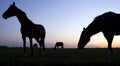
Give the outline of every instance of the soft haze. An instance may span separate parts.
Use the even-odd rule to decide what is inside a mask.
[[[20,25],[18,19],[15,17],[8,18],[7,20],[3,19],[2,16],[2,15],[13,2],[15,2],[17,7],[19,8],[26,13],[29,19],[35,23],[44,25],[44,26],[46,30],[46,37],[45,41],[46,47],[54,47],[54,45],[57,41],[61,41],[64,42],[66,48],[76,48],[81,33],[83,29],[83,27],[87,27],[93,20],[95,17],[109,11],[112,11],[116,13],[120,13],[120,0],[1,0],[0,3],[0,45],[6,45],[10,47],[22,47],[22,42],[20,30]],[[88,43],[86,47],[107,47],[107,42],[102,33],[99,33],[91,37],[91,41]],[[115,36],[113,42],[113,47],[120,47],[120,36]],[[28,40],[27,38],[27,42],[29,42]],[[29,44],[26,45],[29,46]],[[36,43],[35,41],[34,43]]]

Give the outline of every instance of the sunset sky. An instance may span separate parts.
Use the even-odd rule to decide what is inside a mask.
[[[59,41],[64,42],[65,47],[70,48],[76,48],[79,40],[80,35],[83,29],[83,27],[87,27],[94,19],[97,16],[109,11],[112,11],[116,13],[120,13],[120,0],[0,0],[0,45],[5,45],[11,47],[22,47],[22,40],[20,30],[20,24],[17,18],[15,17],[8,18],[7,20],[3,19],[2,16],[2,15],[13,2],[15,2],[17,7],[26,13],[29,19],[35,23],[37,24],[41,24],[45,27],[46,31],[46,36],[45,43],[46,47],[54,47],[54,44]],[[101,32],[91,37],[91,41],[88,43],[86,47],[107,47],[107,42],[102,33]],[[113,47],[120,47],[120,36],[115,36],[113,42]],[[27,38],[27,42],[29,42],[28,40]],[[36,43],[35,40],[34,43]],[[29,46],[29,44],[26,45]]]

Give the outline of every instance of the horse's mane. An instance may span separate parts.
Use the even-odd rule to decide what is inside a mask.
[[[27,19],[26,22],[27,23],[29,21],[28,25],[29,24],[34,24],[27,16],[25,12],[18,8],[17,6],[13,5],[13,7],[17,10],[19,15],[21,15],[23,19]]]
[[[25,15],[26,15],[26,13],[17,7],[18,6],[12,5],[15,9]]]

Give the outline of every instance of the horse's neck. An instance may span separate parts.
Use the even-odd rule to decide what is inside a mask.
[[[94,26],[90,27],[89,27],[85,30],[89,33],[88,34],[90,37],[100,32],[101,30],[98,28]]]
[[[16,15],[22,27],[23,26],[25,25],[30,26],[35,24],[30,20],[29,20],[24,12],[21,12]]]

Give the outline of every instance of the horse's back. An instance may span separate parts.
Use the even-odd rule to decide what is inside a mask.
[[[46,34],[44,26],[40,25],[41,24],[36,24],[36,25],[33,29],[33,35],[36,37],[45,37],[45,32]]]
[[[63,42],[56,42],[56,45],[59,46],[63,46]]]
[[[107,12],[103,14],[96,17],[95,18],[91,24],[87,27],[89,31],[90,30],[95,30],[93,31],[92,32],[92,33],[96,33],[95,34],[101,31],[104,32],[108,33],[108,32],[115,35],[119,35],[120,33],[120,14],[117,14],[113,12]]]
[[[109,12],[105,13],[97,17],[98,21],[100,21],[100,24],[103,24],[101,25],[102,31],[107,32],[109,32],[115,34],[115,35],[120,34],[120,14],[117,14],[113,12]]]

